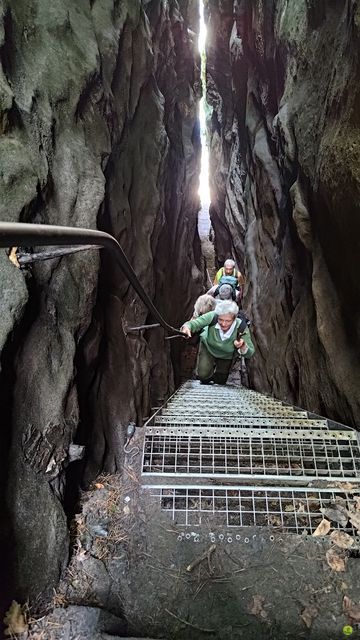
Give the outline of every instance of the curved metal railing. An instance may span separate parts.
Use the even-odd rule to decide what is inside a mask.
[[[122,248],[115,238],[109,234],[101,231],[89,229],[69,227],[26,223],[0,222],[0,247],[26,246],[69,245],[97,245],[109,249],[123,273],[153,316],[163,328],[175,335],[184,336],[179,330],[171,326],[165,321],[140,283]]]

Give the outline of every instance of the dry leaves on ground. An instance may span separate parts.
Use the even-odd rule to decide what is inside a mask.
[[[4,617],[4,622],[6,626],[5,635],[13,637],[15,635],[24,633],[28,630],[28,626],[26,622],[23,610],[20,604],[13,600],[11,605]]]
[[[305,607],[300,616],[307,627],[308,628],[310,628],[314,619],[318,614],[318,609],[313,605],[309,605]]]
[[[330,548],[326,553],[326,559],[328,564],[332,570],[339,572],[345,571],[345,559],[337,553],[335,549],[334,548]]]
[[[320,508],[320,512],[327,518],[331,521],[336,522],[345,527],[347,523],[349,518],[347,508],[341,504],[337,504],[332,507],[326,508]]]
[[[343,531],[337,530],[338,531],[333,531],[330,536],[330,538],[334,544],[338,547],[342,549],[347,549],[351,547],[354,543],[354,540],[350,535]]]
[[[360,530],[360,511],[350,510],[348,513],[350,522],[359,533]]]
[[[330,531],[331,525],[329,520],[323,519],[319,524],[315,530],[312,535],[315,536],[325,536]]]
[[[269,515],[267,519],[268,520],[268,524],[276,527],[280,527],[282,526],[282,522],[280,517],[275,515]]]
[[[360,605],[353,602],[349,597],[345,595],[343,599],[343,609],[344,613],[352,619],[352,621],[360,622]]]
[[[259,595],[254,595],[253,598],[251,605],[249,609],[250,614],[260,617],[265,620],[266,620],[268,616],[263,606],[265,602],[265,598],[263,596]]]
[[[297,513],[301,514],[306,512],[305,504],[300,501],[299,500],[298,507],[296,510]]]
[[[358,491],[359,489],[359,485],[354,483],[338,481],[334,481],[336,482],[329,482],[327,486],[333,488],[338,488],[346,492]]]

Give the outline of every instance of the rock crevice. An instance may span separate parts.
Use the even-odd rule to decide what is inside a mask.
[[[96,228],[110,232],[120,241],[140,281],[171,325],[179,325],[201,287],[201,268],[196,227],[198,170],[200,145],[196,105],[200,96],[200,64],[195,41],[199,18],[189,1],[87,1],[24,2],[4,3],[0,36],[0,119],[2,134],[0,145],[0,219]],[[0,276],[2,315],[0,346],[6,355],[11,345],[14,386],[6,395],[7,434],[4,454],[10,461],[7,495],[10,519],[3,536],[15,542],[17,557],[13,578],[17,598],[33,597],[55,585],[68,554],[68,537],[63,502],[68,475],[70,443],[86,446],[83,482],[88,483],[99,471],[114,472],[121,468],[125,430],[130,420],[140,424],[151,406],[172,391],[175,376],[169,347],[161,329],[150,335],[126,335],[126,326],[146,323],[149,314],[105,252],[91,251],[36,264],[27,276],[10,263],[5,251],[1,252]],[[9,358],[3,358],[3,381],[9,374]],[[17,343],[12,342],[20,322],[23,332]]]
[[[221,2],[210,0],[206,5],[209,39],[207,55],[207,99],[210,105],[209,131],[212,162],[212,219],[215,230],[218,262],[232,254],[246,273],[245,307],[254,323],[257,353],[249,365],[253,384],[258,389],[345,423],[356,425],[360,417],[359,319],[358,247],[359,227],[359,113],[358,109],[359,47],[359,10],[356,3],[288,2],[280,0],[272,2]]]

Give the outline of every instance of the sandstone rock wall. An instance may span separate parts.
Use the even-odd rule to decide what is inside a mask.
[[[245,306],[253,320],[257,352],[250,364],[252,382],[255,388],[354,426],[360,424],[360,288],[358,276],[360,260],[359,244],[360,230],[360,139],[359,80],[360,4],[352,0],[341,0],[337,2],[268,0],[206,0],[206,9],[209,33],[207,65],[207,99],[212,108],[209,123],[212,158],[212,213],[219,262],[231,252],[247,275]]]
[[[1,5],[0,142],[0,219],[79,226],[108,230],[121,242],[140,280],[170,323],[180,325],[201,285],[200,260],[196,225],[199,140],[196,112],[200,94],[198,54],[196,48],[197,14],[191,1],[178,0],[54,0],[6,1]],[[70,442],[86,444],[85,482],[101,471],[114,472],[121,467],[125,428],[130,420],[141,424],[152,403],[166,394],[173,387],[173,370],[162,330],[143,336],[126,336],[126,326],[145,323],[149,314],[107,255],[94,251],[39,264],[27,276],[10,263],[4,250],[0,257],[2,379],[1,394],[6,413],[3,451],[10,450],[8,493],[7,535],[17,557],[13,579],[20,599],[54,586],[68,554],[68,536],[63,504]]]

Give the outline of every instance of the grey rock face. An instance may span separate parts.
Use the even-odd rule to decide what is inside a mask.
[[[360,419],[359,310],[359,188],[360,180],[358,82],[360,73],[358,52],[360,15],[355,3],[295,2],[208,2],[207,7],[209,34],[207,84],[207,98],[212,108],[209,124],[212,156],[212,213],[219,262],[232,253],[246,273],[245,307],[253,321],[257,352],[249,365],[253,384],[256,388],[346,423],[357,425]]]
[[[1,24],[0,120],[2,129],[0,148],[0,219],[99,228],[112,233],[120,241],[142,283],[170,323],[180,325],[200,287],[201,275],[194,264],[199,261],[196,225],[199,136],[196,123],[196,107],[199,96],[199,61],[194,42],[197,20],[187,2],[95,1],[45,0],[4,2]],[[8,503],[17,558],[14,576],[19,599],[37,595],[55,585],[68,554],[67,524],[62,505],[70,445],[73,441],[86,446],[85,483],[100,471],[113,472],[121,467],[125,428],[131,420],[140,424],[152,401],[166,394],[173,386],[173,370],[162,330],[149,337],[125,335],[126,326],[145,323],[148,313],[107,256],[88,252],[36,265],[28,282],[2,251],[0,272],[1,308],[0,348],[11,344],[15,387],[8,397],[8,415],[12,414],[9,482]],[[13,330],[23,317],[25,332],[12,343]]]

